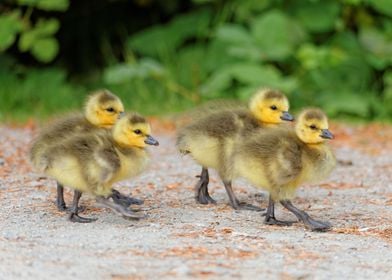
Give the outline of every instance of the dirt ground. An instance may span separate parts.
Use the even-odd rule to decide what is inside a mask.
[[[211,177],[210,190],[213,197],[218,201],[218,205],[200,205],[195,202],[193,188],[199,168],[191,159],[177,154],[174,145],[174,132],[170,129],[160,129],[156,135],[162,145],[151,148],[152,161],[148,170],[137,178],[119,183],[116,188],[123,192],[145,200],[144,209],[149,218],[139,221],[125,220],[106,209],[98,208],[92,197],[84,196],[80,203],[88,207],[82,216],[99,218],[94,224],[80,224],[68,222],[66,214],[58,211],[55,206],[55,182],[32,171],[27,159],[29,144],[35,131],[34,126],[30,124],[23,127],[0,126],[0,264],[0,279],[189,279],[193,278],[220,279],[392,279],[392,127],[383,125],[372,125],[356,127],[336,125],[332,128],[338,137],[332,143],[340,163],[328,180],[315,185],[307,185],[300,188],[294,203],[317,219],[330,221],[333,225],[333,230],[325,233],[311,232],[298,223],[291,227],[265,226],[260,212],[234,211],[229,207],[227,195],[214,173]],[[267,194],[243,181],[236,181],[233,189],[242,200],[266,207]],[[295,220],[295,216],[277,206],[277,217],[288,220]],[[71,201],[71,192],[67,192],[66,201]]]

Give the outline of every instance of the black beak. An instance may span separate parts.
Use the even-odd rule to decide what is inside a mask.
[[[321,137],[327,139],[333,139],[334,137],[334,135],[327,129],[323,129],[321,130],[322,132],[320,136]]]
[[[118,119],[121,119],[125,114],[125,112],[120,112],[118,116]]]
[[[293,121],[294,119],[294,118],[289,112],[285,111],[284,112],[283,110],[282,115],[280,118],[283,120],[288,121]]]
[[[148,135],[144,142],[149,145],[151,145],[158,146],[159,144],[159,142],[151,136],[149,135]]]

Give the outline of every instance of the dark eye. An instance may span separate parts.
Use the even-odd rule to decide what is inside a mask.
[[[318,128],[314,125],[310,125],[310,127],[312,130],[316,130]]]
[[[141,130],[137,129],[133,131],[135,132],[134,133],[139,135],[140,133],[141,135]]]
[[[273,104],[270,108],[273,110],[277,110],[277,107],[274,105]]]
[[[114,112],[114,108],[110,107],[105,110],[109,112]]]

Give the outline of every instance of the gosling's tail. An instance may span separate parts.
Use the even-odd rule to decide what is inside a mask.
[[[39,171],[42,172],[46,171],[49,168],[50,162],[48,155],[48,154],[43,151],[43,147],[37,142],[34,142],[30,151],[30,161],[34,168]]]
[[[185,134],[184,134],[180,132],[177,138],[176,144],[178,151],[182,154],[186,154],[190,153],[189,148],[187,144],[186,138]]]

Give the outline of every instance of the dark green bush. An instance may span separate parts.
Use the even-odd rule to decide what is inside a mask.
[[[101,0],[94,2],[82,1],[70,6],[68,0],[55,0],[50,7],[47,0],[18,0],[14,6],[10,5],[0,17],[0,51],[19,58],[17,65],[24,62],[18,52],[28,51],[41,64],[52,61],[59,51],[54,69],[25,71],[23,82],[12,64],[0,77],[12,90],[0,92],[7,95],[3,110],[11,110],[20,105],[26,113],[31,103],[49,113],[51,106],[60,106],[68,102],[76,105],[81,103],[80,91],[86,93],[86,89],[105,86],[121,96],[128,107],[149,113],[164,113],[179,110],[213,98],[236,98],[245,100],[260,86],[278,88],[287,93],[294,109],[314,105],[324,108],[330,116],[371,120],[392,118],[392,2],[388,0],[277,0],[249,0],[215,1],[211,0],[131,1],[126,4],[139,9],[129,9],[130,18],[120,22],[125,2]],[[105,29],[111,23],[95,25],[94,34],[99,34],[97,47],[91,43],[87,44],[91,34],[83,33],[75,26],[71,29],[59,14],[74,15],[77,11],[74,5],[79,5],[87,11],[95,5],[117,13],[101,20],[114,20],[111,29]],[[51,80],[54,98],[68,91],[60,105],[46,97],[30,97],[31,88],[35,89],[35,95],[39,95],[47,89],[40,90],[41,80]],[[60,47],[67,46],[75,32],[83,44],[74,48],[74,54]],[[79,71],[74,71],[77,59],[90,58],[82,63],[92,70],[81,75]],[[26,25],[25,15],[32,9],[49,11],[53,13],[36,14]],[[21,92],[19,101],[8,96],[12,92]],[[66,77],[70,77],[78,86],[70,85]],[[60,24],[63,31],[62,36],[56,36]],[[74,59],[73,67],[61,70]],[[96,14],[91,14],[90,20],[95,20]],[[146,17],[141,17],[140,12],[146,12]],[[60,48],[54,48],[58,40]],[[113,39],[113,31],[117,37]]]

